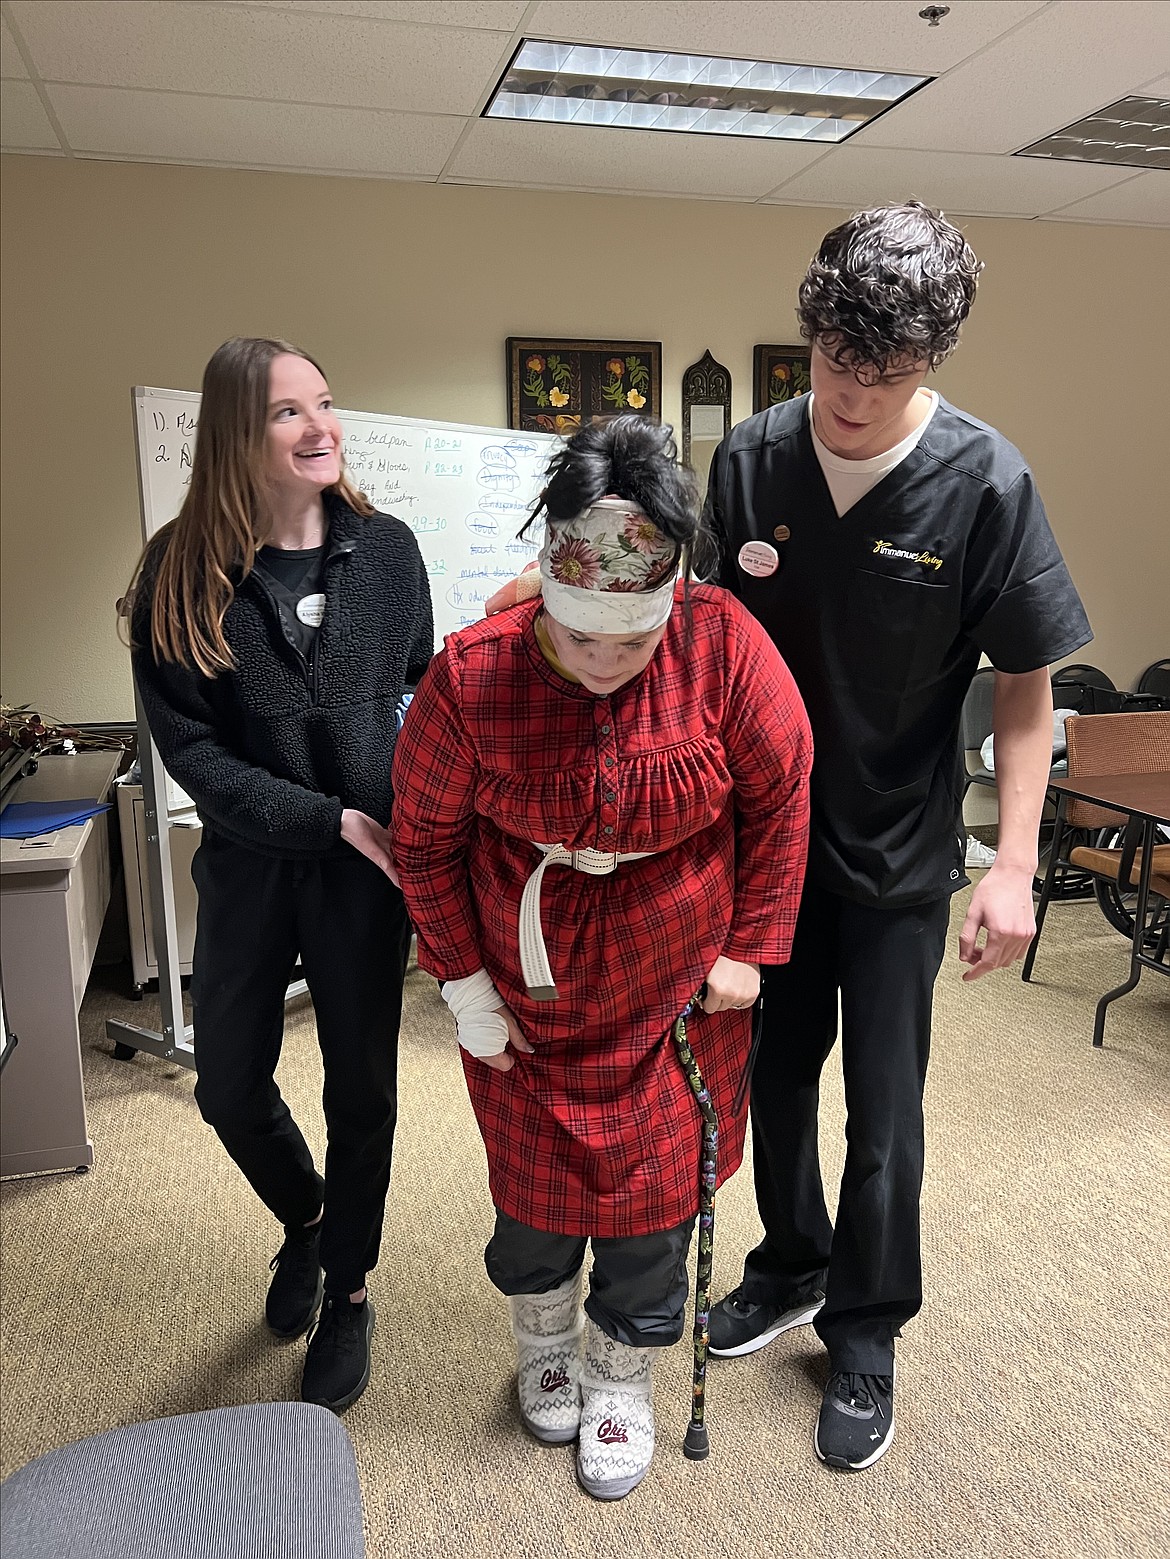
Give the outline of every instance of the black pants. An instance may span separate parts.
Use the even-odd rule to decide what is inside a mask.
[[[601,1331],[616,1341],[632,1348],[670,1346],[682,1336],[689,1289],[686,1266],[694,1219],[669,1230],[624,1238],[592,1238],[593,1262],[585,1311]],[[557,1288],[582,1267],[587,1238],[558,1234],[529,1227],[497,1209],[495,1230],[484,1255],[490,1281],[505,1295],[538,1294]]]
[[[949,900],[900,909],[871,909],[809,886],[802,901],[791,962],[764,972],[763,1036],[753,1076],[751,1107],[756,1195],[765,1237],[745,1262],[745,1298],[780,1302],[823,1286],[827,1300],[815,1323],[835,1369],[888,1375],[899,1328],[922,1307],[919,1206],[923,1166],[922,1098],[928,1059],[933,985],[943,957],[949,917]],[[826,1212],[818,1158],[817,1129],[820,1073],[838,1033],[838,991],[847,1115],[847,1151],[835,1231]]]
[[[192,982],[198,1106],[265,1205],[284,1225],[300,1225],[315,1218],[325,1200],[321,1255],[329,1292],[347,1294],[360,1288],[377,1261],[396,1123],[397,1045],[410,927],[402,896],[378,868],[355,851],[343,857],[301,861],[272,860],[207,833],[194,859],[193,874],[199,896]],[[285,993],[298,953],[312,997],[324,1067],[323,1107],[329,1136],[323,1182],[273,1078],[283,1039]]]

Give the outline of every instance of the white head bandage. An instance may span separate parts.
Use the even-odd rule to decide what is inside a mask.
[[[649,632],[667,622],[673,605],[680,550],[630,501],[615,497],[604,497],[579,516],[565,523],[549,522],[540,556],[540,570],[545,608],[556,622],[580,632],[613,633]]]

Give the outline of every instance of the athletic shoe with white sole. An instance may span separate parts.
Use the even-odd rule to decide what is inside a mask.
[[[988,846],[973,836],[968,834],[965,849],[965,867],[969,869],[989,869],[995,862],[997,853],[995,849]]]
[[[820,1460],[830,1466],[847,1471],[860,1471],[872,1465],[883,1456],[893,1442],[895,1431],[893,1400],[894,1377],[869,1375],[837,1371],[832,1374],[826,1387],[814,1437],[814,1450]]]
[[[745,1299],[742,1286],[729,1294],[712,1309],[709,1321],[709,1352],[716,1357],[740,1357],[757,1351],[788,1330],[811,1323],[824,1304],[824,1294],[818,1291],[795,1305],[790,1299],[780,1303],[756,1302]]]
[[[628,1347],[608,1337],[588,1318],[585,1333],[585,1356],[582,1377],[582,1405],[578,1445],[577,1476],[583,1489],[598,1500],[614,1500],[624,1497],[643,1479],[651,1464],[655,1443],[651,1372],[654,1349]]]
[[[511,1296],[509,1302],[516,1345],[519,1408],[523,1425],[539,1440],[551,1444],[567,1443],[577,1437],[581,1408],[580,1382],[583,1317],[580,1308],[581,1269],[556,1289],[540,1294]]]

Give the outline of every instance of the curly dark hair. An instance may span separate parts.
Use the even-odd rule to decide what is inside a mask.
[[[688,576],[693,569],[701,574],[714,558],[712,539],[702,520],[697,485],[693,472],[679,464],[671,426],[635,414],[624,414],[583,425],[550,460],[546,484],[522,534],[544,513],[551,526],[571,520],[610,493],[633,503],[686,555]]]
[[[848,364],[875,380],[896,360],[910,358],[936,369],[957,347],[961,326],[974,300],[978,277],[983,267],[961,233],[941,212],[916,201],[861,211],[826,235],[800,287],[798,313],[801,335],[809,342],[819,341],[836,361]]]

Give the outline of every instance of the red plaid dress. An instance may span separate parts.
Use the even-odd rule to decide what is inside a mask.
[[[672,1228],[697,1211],[701,1122],[669,1037],[671,1026],[719,956],[776,964],[789,957],[805,865],[812,736],[790,673],[761,627],[731,595],[713,586],[692,586],[693,627],[678,606],[647,670],[607,697],[562,678],[541,653],[534,631],[536,600],[450,637],[420,683],[399,739],[394,766],[394,846],[404,894],[417,931],[419,965],[444,981],[487,970],[535,1049],[503,1074],[462,1052],[470,1095],[487,1151],[491,1193],[496,1206],[529,1226],[577,1236],[627,1237]],[[535,1003],[526,993],[518,960],[518,914],[524,883],[543,857],[532,841],[618,852],[656,852],[600,878],[552,865],[543,879],[542,922],[559,1000]],[[750,1012],[697,1015],[688,1032],[720,1119],[720,1181],[740,1165],[747,1116],[732,1109],[751,1043]]]

